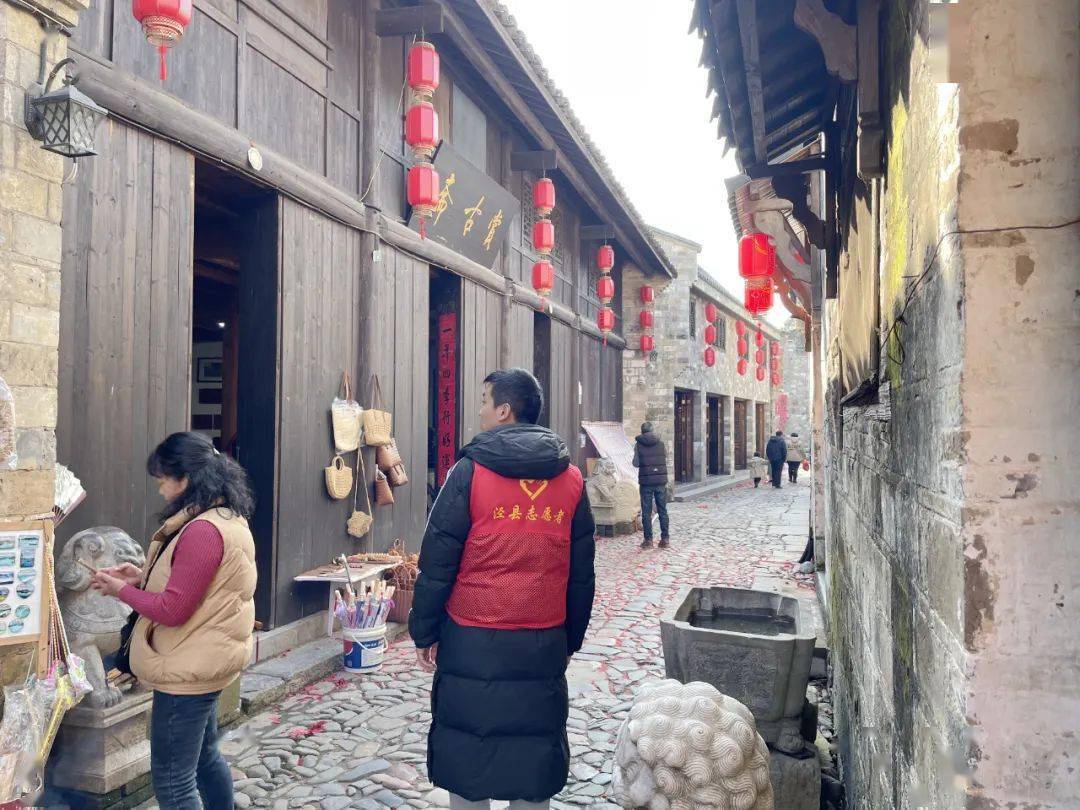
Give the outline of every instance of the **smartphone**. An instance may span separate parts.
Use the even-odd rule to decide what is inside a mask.
[[[76,558],[76,563],[80,565],[93,575],[96,575],[99,570],[93,567],[84,561],[80,559]]]

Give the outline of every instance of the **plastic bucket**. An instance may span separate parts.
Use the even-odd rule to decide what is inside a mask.
[[[386,623],[373,628],[361,629],[344,628],[342,632],[343,640],[343,663],[346,670],[352,672],[374,672],[381,668],[386,647]]]

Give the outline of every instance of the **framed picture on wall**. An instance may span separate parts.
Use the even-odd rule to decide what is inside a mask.
[[[197,368],[197,382],[202,383],[218,383],[222,382],[222,358],[199,358]]]

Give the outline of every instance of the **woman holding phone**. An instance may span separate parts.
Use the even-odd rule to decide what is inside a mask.
[[[194,431],[171,434],[151,454],[146,465],[167,505],[161,515],[163,523],[150,544],[145,571],[131,564],[96,571],[92,587],[130,605],[138,615],[130,640],[130,672],[154,690],[151,726],[151,773],[161,810],[232,809],[233,791],[230,769],[217,748],[217,698],[251,660],[256,574],[254,543],[247,522],[255,509],[247,475],[237,462],[219,453],[207,437]]]

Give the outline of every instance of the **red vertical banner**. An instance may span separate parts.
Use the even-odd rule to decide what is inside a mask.
[[[437,395],[437,428],[436,432],[437,450],[436,483],[441,487],[455,461],[456,450],[457,336],[457,313],[447,313],[439,316],[438,322]]]

